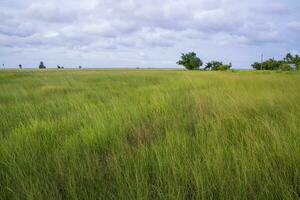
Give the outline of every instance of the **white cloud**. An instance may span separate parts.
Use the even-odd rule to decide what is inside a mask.
[[[300,31],[300,21],[291,21],[293,22],[289,22],[288,25],[289,28],[295,31]]]
[[[292,40],[300,38],[291,32],[300,30],[300,23],[296,19],[300,17],[296,9],[300,4],[297,0],[288,0],[284,2],[276,0],[267,0],[263,2],[256,0],[247,0],[243,1],[233,0],[128,0],[121,1],[101,0],[70,1],[52,0],[44,2],[36,0],[29,0],[19,1],[13,0],[0,2],[0,59],[5,56],[5,60],[10,59],[12,63],[19,54],[9,54],[8,48],[28,50],[39,48],[48,48],[52,58],[55,54],[58,60],[64,60],[63,56],[58,55],[62,48],[72,55],[83,54],[82,58],[92,57],[92,61],[83,61],[95,65],[102,66],[102,62],[93,55],[103,55],[107,53],[119,55],[118,59],[134,66],[136,58],[129,53],[140,55],[139,51],[148,55],[139,57],[158,58],[155,60],[166,60],[161,63],[175,63],[175,59],[181,51],[192,50],[201,50],[205,57],[210,58],[220,53],[218,47],[226,48],[233,52],[240,53],[241,46],[248,49],[247,52],[258,53],[254,51],[281,46],[281,50],[298,48]],[[33,57],[43,57],[43,51],[37,51]],[[249,59],[237,64],[249,65],[252,54]],[[163,52],[168,52],[168,61],[161,57]],[[224,58],[230,53],[223,50]],[[236,58],[230,56],[234,64]],[[115,63],[109,63],[108,66],[115,66]],[[123,59],[122,55],[128,57]],[[288,25],[288,30],[284,29]],[[150,60],[147,65],[151,64]]]

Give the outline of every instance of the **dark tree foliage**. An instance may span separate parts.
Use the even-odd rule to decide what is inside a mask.
[[[278,61],[274,59],[269,59],[261,63],[256,62],[250,66],[253,66],[251,67],[257,70],[278,70],[283,63],[283,61]]]
[[[181,58],[182,59],[177,62],[178,65],[183,65],[186,69],[191,70],[198,70],[203,64],[202,60],[201,59],[197,57],[196,53],[192,52],[190,52],[186,54],[182,54]]]
[[[44,61],[41,61],[39,67],[39,69],[46,69],[46,67],[43,62]]]
[[[253,69],[260,70],[262,69],[262,63],[261,63],[256,62],[251,65],[251,66]]]
[[[58,69],[62,69],[61,68],[58,64],[57,67]]]
[[[207,63],[204,69],[207,70],[220,71],[224,71],[229,70],[232,66],[231,62],[229,65],[225,64],[221,63],[223,62],[217,61],[212,61],[208,63]]]
[[[19,69],[22,69],[22,65],[20,63],[19,65]]]
[[[82,69],[82,66],[80,64],[79,69]]]
[[[287,53],[287,54],[284,59],[285,62],[288,63],[293,63],[294,58],[292,54],[291,53]]]
[[[284,71],[288,70],[292,70],[292,67],[290,66],[294,65],[298,68],[296,69],[300,69],[300,57],[297,55],[295,55],[295,56],[290,53],[289,53],[281,60],[269,59],[261,63],[256,62],[251,65],[252,67],[253,68],[257,70],[284,70]]]
[[[293,56],[291,53],[288,53],[284,59],[285,63],[288,64],[292,64],[296,65],[297,69],[300,69],[300,58],[298,54],[297,56],[297,54]]]
[[[208,63],[207,63],[205,67],[206,70],[217,70],[221,65],[222,67],[223,63],[218,61],[212,61]]]

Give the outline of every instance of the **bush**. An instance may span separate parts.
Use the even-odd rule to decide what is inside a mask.
[[[281,64],[279,68],[279,70],[284,71],[291,71],[292,69],[290,65],[288,64]]]
[[[220,66],[219,66],[218,70],[222,71],[226,71],[230,69],[230,65],[222,65]]]
[[[208,63],[207,63],[204,69],[207,70],[220,71],[224,71],[229,70],[232,66],[231,62],[229,65],[228,65],[221,63],[223,62],[216,61],[212,61]]]

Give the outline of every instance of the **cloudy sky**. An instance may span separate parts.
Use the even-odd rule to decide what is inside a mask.
[[[252,63],[260,60],[260,53],[264,53],[265,58],[271,57],[280,58],[287,52],[300,53],[300,0],[294,0],[157,0],[84,0],[80,1],[68,0],[0,0],[0,63],[8,67],[15,67],[20,63],[25,67],[36,67],[41,60],[48,66],[62,65],[68,67],[76,67],[80,65],[87,67],[176,67],[176,63],[182,52],[195,51],[204,62],[212,60],[220,60],[226,62],[232,62],[235,68],[247,68]]]

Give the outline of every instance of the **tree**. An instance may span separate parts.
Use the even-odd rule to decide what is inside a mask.
[[[58,64],[57,67],[58,69],[62,69],[61,68]]]
[[[79,69],[82,69],[82,66],[80,64]]]
[[[297,56],[297,54],[293,56],[291,53],[288,53],[284,59],[284,62],[287,64],[295,64],[297,69],[300,69],[300,58],[298,54]]]
[[[19,65],[19,69],[22,69],[22,65],[20,63]]]
[[[251,65],[254,69],[259,70],[278,70],[280,67],[284,62],[282,61],[278,61],[274,59],[269,59],[261,63],[255,62],[255,63]]]
[[[39,67],[39,69],[46,69],[46,67],[43,62],[44,61],[41,61]]]
[[[207,70],[220,71],[218,70],[223,71],[229,70],[232,66],[232,64],[231,63],[227,65],[228,64],[223,64],[222,62],[218,61],[212,61],[208,63],[207,63],[204,69]]]
[[[291,53],[287,53],[287,54],[284,59],[285,62],[290,64],[294,62],[294,58],[292,54]]]
[[[262,64],[262,68],[265,70],[278,70],[280,66],[282,63],[281,61],[278,61],[274,59],[270,59],[266,61]]]
[[[181,58],[182,59],[177,62],[178,65],[183,65],[186,69],[191,70],[198,70],[203,64],[202,60],[201,59],[197,57],[196,53],[192,52],[190,52],[186,54],[182,54]]]
[[[231,67],[230,63],[229,65],[225,64],[224,64],[220,66],[219,66],[217,70],[222,71],[226,71],[230,69]]]
[[[262,66],[262,64],[257,62],[253,63],[251,66],[252,68],[257,70],[261,70]]]
[[[223,65],[223,63],[218,61],[211,61],[209,65],[211,66],[211,70],[215,70],[214,71],[218,70],[219,67]]]

